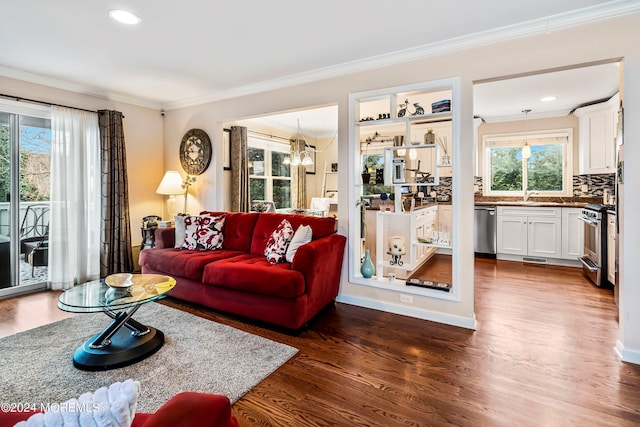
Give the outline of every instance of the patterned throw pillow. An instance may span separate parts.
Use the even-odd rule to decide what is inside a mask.
[[[287,248],[293,237],[294,231],[288,220],[283,219],[276,229],[271,235],[267,242],[264,254],[268,262],[272,264],[276,264],[285,261],[285,256]]]
[[[213,250],[222,248],[223,242],[223,236],[222,231],[225,221],[225,215],[216,216],[203,215],[201,216],[187,216],[184,218],[185,228],[185,238],[184,243],[181,248],[191,250]]]
[[[225,223],[225,215],[215,216],[210,216],[202,216],[201,225],[198,231],[198,249],[209,250],[214,250],[221,249],[223,245],[223,235],[222,231]]]

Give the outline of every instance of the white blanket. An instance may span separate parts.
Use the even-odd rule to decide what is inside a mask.
[[[48,409],[43,413],[34,414],[28,420],[19,422],[15,427],[130,427],[134,419],[140,388],[140,382],[129,379],[123,382],[116,382],[108,387],[102,387],[93,393],[89,392],[83,394],[76,399],[74,398],[59,404],[50,404]]]

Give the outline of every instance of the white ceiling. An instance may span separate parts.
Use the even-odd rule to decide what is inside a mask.
[[[392,61],[413,59],[441,53],[447,46],[461,48],[527,34],[539,34],[550,29],[640,11],[639,0],[539,0],[535,2],[514,2],[510,0],[481,0],[461,2],[406,0],[400,4],[384,0],[331,0],[303,2],[293,0],[228,2],[185,0],[178,2],[132,0],[21,0],[3,2],[0,12],[0,75],[156,108],[172,108],[231,97],[382,66]],[[114,22],[107,13],[116,7],[130,10],[143,18],[140,25],[133,27]]]

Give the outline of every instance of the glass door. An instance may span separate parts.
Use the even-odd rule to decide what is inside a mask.
[[[51,129],[48,109],[28,109],[11,105],[0,104],[0,297],[45,288],[48,281],[49,192],[50,183]]]

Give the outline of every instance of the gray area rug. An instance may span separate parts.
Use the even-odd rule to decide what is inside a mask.
[[[73,366],[72,356],[76,348],[90,337],[98,333],[111,322],[104,313],[84,314],[0,339],[0,394],[2,402],[51,403],[61,402],[115,382],[131,378],[141,382],[141,391],[138,401],[137,412],[154,412],[171,397],[181,391],[192,391],[225,394],[233,403],[297,353],[297,349],[159,304],[151,303],[142,306],[133,317],[144,324],[148,324],[164,332],[165,344],[158,352],[146,359],[128,367],[100,372],[80,371]]]

